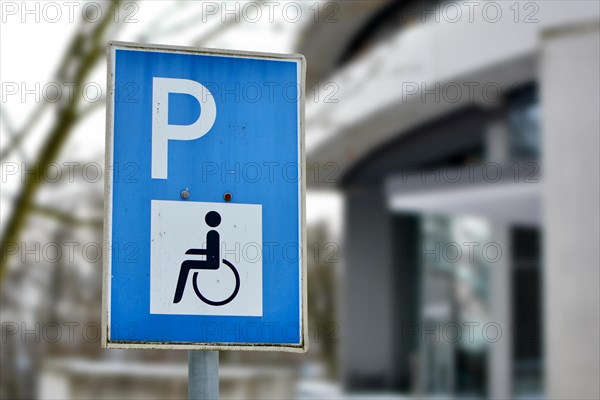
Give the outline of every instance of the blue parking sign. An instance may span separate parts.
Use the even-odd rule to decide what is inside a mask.
[[[112,42],[108,46],[108,77],[102,337],[103,347],[117,348],[214,349],[306,351],[306,270],[304,214],[304,90],[305,60],[302,56],[157,46]]]

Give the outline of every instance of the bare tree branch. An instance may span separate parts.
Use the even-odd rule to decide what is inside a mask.
[[[57,123],[50,129],[35,166],[33,173],[27,175],[22,188],[16,200],[14,210],[8,222],[2,238],[2,244],[0,250],[0,281],[1,281],[9,261],[9,250],[7,244],[17,242],[29,214],[33,207],[33,202],[38,189],[42,181],[41,177],[45,169],[55,160],[77,120],[77,109],[82,97],[82,90],[77,90],[71,102],[67,102],[58,109]],[[98,61],[104,54],[105,44],[105,35],[111,24],[112,20],[112,13],[105,13],[102,19],[91,29],[84,23],[72,41],[60,67],[57,75],[63,82],[82,82],[89,74]],[[113,3],[118,6],[119,0]],[[76,68],[70,68],[74,64]]]
[[[0,154],[0,161],[5,161],[10,155],[14,151],[19,147],[24,140],[33,130],[33,128],[43,114],[49,104],[48,102],[43,102],[37,106],[23,127],[17,131],[14,131],[11,142],[4,148]],[[6,110],[4,110],[5,118],[6,116]]]
[[[33,205],[31,208],[32,212],[42,216],[54,219],[64,224],[79,227],[84,227],[101,228],[103,225],[103,218],[95,218],[83,219],[75,217],[72,215],[50,207],[41,206],[37,205]]]

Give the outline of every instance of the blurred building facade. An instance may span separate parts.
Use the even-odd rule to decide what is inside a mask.
[[[591,2],[540,2],[534,3],[377,1],[373,2],[339,2],[341,18],[335,24],[324,21],[311,25],[301,38],[298,50],[307,57],[309,86],[307,112],[307,168],[320,174],[307,173],[309,189],[342,191],[345,199],[345,253],[342,277],[340,355],[341,377],[345,390],[355,393],[396,392],[413,395],[508,398],[597,398],[599,394],[598,300],[599,185],[599,5]]]

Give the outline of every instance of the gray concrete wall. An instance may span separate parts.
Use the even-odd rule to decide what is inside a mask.
[[[599,141],[600,129],[599,111],[600,107],[600,39],[599,22],[595,20],[589,24],[568,26],[549,31],[543,36],[541,85],[543,108],[543,153],[544,195],[544,284],[546,375],[547,398],[600,399],[600,344],[599,250],[600,236],[599,221],[600,187]]]

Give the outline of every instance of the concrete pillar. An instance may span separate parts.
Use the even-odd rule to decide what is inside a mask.
[[[600,165],[599,161],[600,109],[600,24],[597,20],[586,24],[566,26],[548,31],[542,36],[541,78],[543,117],[543,154],[544,250],[545,363],[547,399],[600,399],[600,345],[599,246]]]
[[[494,343],[490,343],[490,354],[488,376],[489,385],[488,390],[490,399],[508,399],[513,398],[512,385],[513,360],[512,353],[512,346],[513,338],[511,326],[511,298],[512,256],[510,248],[510,228],[506,223],[494,222],[492,225],[494,230],[492,239],[502,250],[502,255],[498,261],[490,264],[490,290],[489,299],[491,319],[501,327],[502,331],[501,339]],[[495,334],[492,329],[490,335]]]
[[[342,359],[342,371],[344,384],[347,389],[366,390],[370,388],[386,389],[391,385],[393,371],[393,294],[391,236],[391,221],[385,197],[381,188],[364,187],[353,187],[346,191],[345,264],[343,275],[342,329],[340,336]]]
[[[509,161],[510,155],[510,140],[508,127],[506,125],[506,121],[503,120],[497,121],[489,126],[486,133],[486,148],[488,152],[487,157],[487,161],[490,162],[505,163]]]

